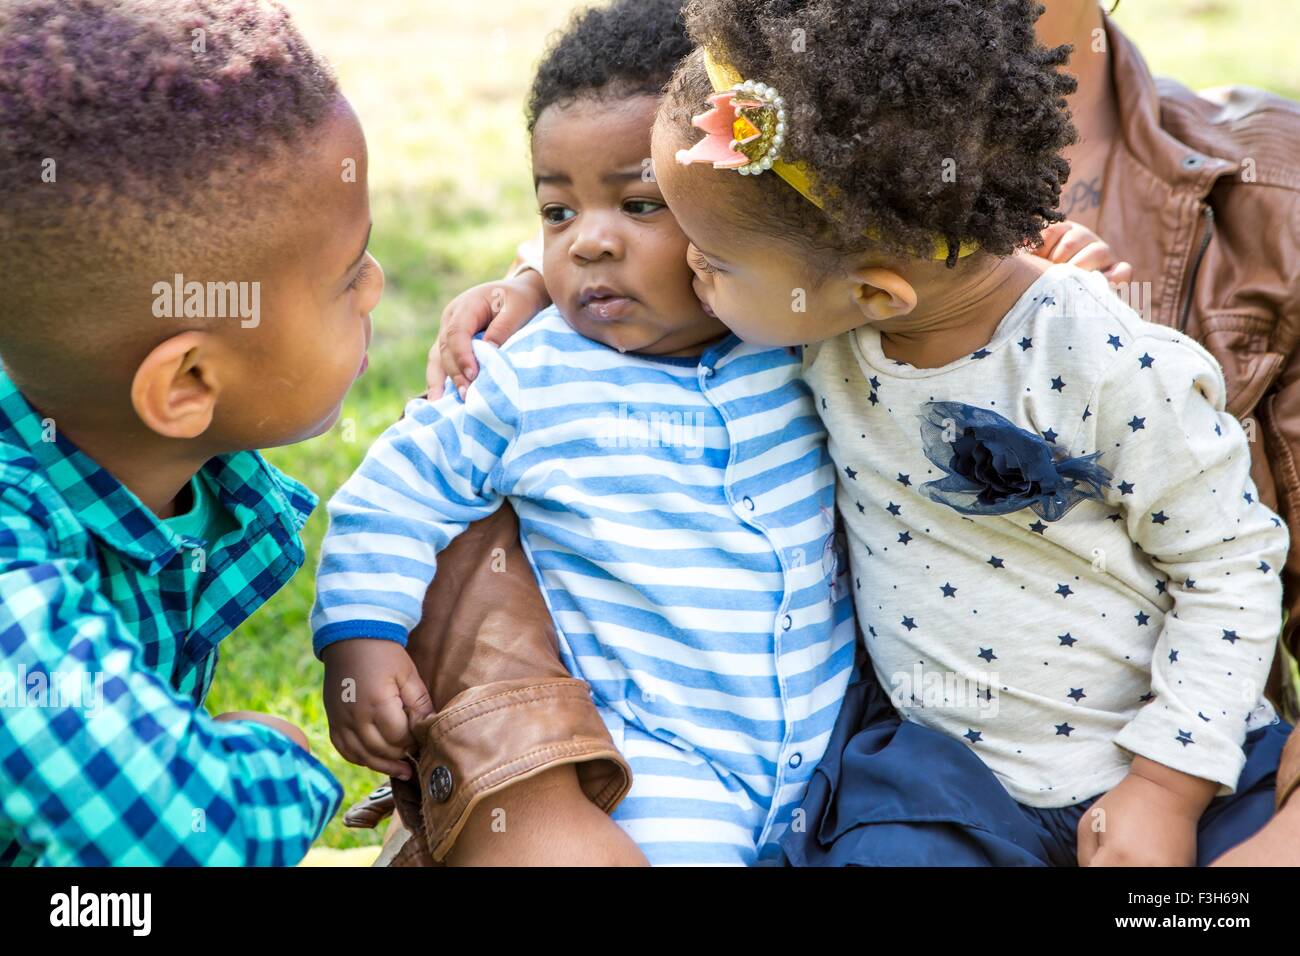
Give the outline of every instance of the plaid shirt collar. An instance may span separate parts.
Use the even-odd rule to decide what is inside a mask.
[[[138,497],[57,431],[56,425],[33,408],[6,373],[0,370],[0,442],[26,449],[49,482],[67,502],[86,531],[145,574],[155,575],[192,542],[175,532],[141,503]],[[269,534],[283,555],[299,567],[305,558],[298,533],[317,504],[317,497],[307,488],[269,465],[258,452],[240,452],[211,458],[199,475],[216,489],[219,501],[237,521],[245,539]]]

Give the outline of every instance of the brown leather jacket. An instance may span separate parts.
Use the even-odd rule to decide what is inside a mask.
[[[560,661],[552,619],[519,542],[519,525],[508,503],[493,516],[475,523],[439,556],[438,573],[425,598],[422,621],[410,636],[407,649],[430,691],[435,714],[414,727],[419,753],[416,778],[410,783],[391,780],[392,793],[404,824],[418,838],[404,859],[409,863],[442,862],[474,807],[494,793],[560,764],[575,764],[582,790],[600,807],[610,812],[631,787],[631,772],[594,707],[587,682],[572,678]],[[349,812],[348,825],[373,826],[378,820],[363,803]]]
[[[1137,49],[1112,23],[1107,25],[1123,135],[1108,164],[1097,232],[1134,268],[1135,280],[1152,282],[1149,320],[1185,331],[1206,346],[1225,369],[1229,411],[1241,420],[1252,438],[1253,475],[1261,500],[1280,514],[1291,530],[1291,548],[1283,575],[1289,616],[1285,642],[1294,654],[1300,607],[1300,360],[1296,347],[1300,337],[1300,105],[1256,90],[1238,87],[1196,94],[1169,80],[1154,81]]]
[[[1109,160],[1098,231],[1134,269],[1136,282],[1151,282],[1149,320],[1185,330],[1203,343],[1226,369],[1230,409],[1254,435],[1255,478],[1261,498],[1287,520],[1294,542],[1285,572],[1289,646],[1293,647],[1300,593],[1300,361],[1295,353],[1300,325],[1300,106],[1257,91],[1238,88],[1200,97],[1173,83],[1153,80],[1136,48],[1111,24],[1107,24],[1124,137]],[[490,794],[556,763],[577,763],[586,792],[604,809],[612,809],[630,786],[630,771],[616,752],[581,682],[570,680],[558,659],[552,624],[516,537],[518,528],[508,506],[441,557],[438,577],[426,603],[426,619],[412,636],[411,650],[441,712],[425,723],[418,792],[423,804],[403,812],[407,825],[424,831],[436,859],[446,855],[473,804]]]

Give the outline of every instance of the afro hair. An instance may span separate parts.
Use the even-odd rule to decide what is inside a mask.
[[[749,79],[763,81],[780,92],[789,104],[784,158],[809,164],[825,213],[771,175],[760,176],[765,201],[745,205],[758,213],[760,230],[803,236],[812,244],[848,253],[874,243],[891,253],[910,256],[931,248],[936,238],[946,241],[950,266],[960,242],[975,241],[985,251],[1000,256],[1036,242],[1044,226],[1062,218],[1055,210],[1070,167],[1060,152],[1076,139],[1064,98],[1075,90],[1074,77],[1062,72],[1070,47],[1046,48],[1037,42],[1033,26],[1044,8],[1027,0],[692,0],[685,12],[691,39]],[[686,143],[696,138],[689,121],[712,91],[700,53],[686,60],[670,87],[662,114]]]

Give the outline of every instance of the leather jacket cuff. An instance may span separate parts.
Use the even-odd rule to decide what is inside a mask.
[[[418,723],[414,729],[419,752],[416,782],[420,789],[424,837],[433,860],[441,862],[450,851],[469,816],[480,801],[512,785],[560,765],[575,764],[580,784],[588,797],[603,810],[610,813],[630,789],[632,773],[592,704],[589,685],[574,678],[527,679],[496,682],[467,690],[455,697],[441,712]]]

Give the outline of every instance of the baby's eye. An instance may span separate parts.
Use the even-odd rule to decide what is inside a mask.
[[[369,277],[370,273],[370,261],[368,257],[362,263],[355,276],[348,286],[348,290],[355,291],[361,287]]]
[[[651,200],[630,200],[624,203],[624,210],[630,214],[635,215],[646,215],[651,214],[660,210],[666,208],[666,204],[662,202]]]
[[[688,260],[692,269],[707,275],[714,275],[719,271],[709,263],[707,259],[693,247],[691,247]]]
[[[576,216],[576,212],[568,207],[558,205],[546,206],[541,211],[542,217],[546,223],[556,225],[563,223]]]

